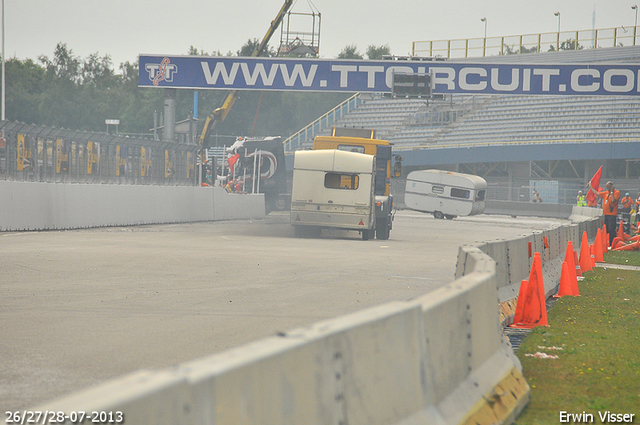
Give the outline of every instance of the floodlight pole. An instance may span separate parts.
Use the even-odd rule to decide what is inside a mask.
[[[637,26],[638,18],[638,5],[631,6],[631,7],[634,11],[635,9],[635,19],[634,23],[633,40],[633,44],[635,47],[636,43]]]
[[[560,43],[560,31],[561,25],[560,27],[561,19],[561,15],[559,11],[555,12],[554,11],[554,15],[558,17],[557,34],[557,51],[559,51]]]
[[[487,35],[487,19],[488,18],[484,17],[480,19],[482,20],[480,21],[484,22],[484,32],[483,51],[483,57],[486,56]]]

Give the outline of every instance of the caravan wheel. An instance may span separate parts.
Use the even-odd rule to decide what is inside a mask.
[[[443,219],[444,217],[443,213],[440,211],[435,211],[433,214],[436,219]]]

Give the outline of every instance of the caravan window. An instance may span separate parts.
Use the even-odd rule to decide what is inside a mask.
[[[337,149],[339,150],[352,152],[361,153],[365,153],[365,149],[364,146],[356,145],[344,145],[340,144]]]
[[[465,189],[453,188],[451,188],[451,197],[465,199],[469,199],[470,195],[470,191]]]
[[[485,198],[485,190],[479,190],[476,195],[476,200],[479,201],[483,201]]]
[[[438,194],[443,194],[444,192],[444,188],[443,186],[433,185],[432,188],[432,192]]]
[[[338,189],[357,190],[359,186],[359,176],[356,174],[332,173],[326,173],[324,183],[325,188]]]

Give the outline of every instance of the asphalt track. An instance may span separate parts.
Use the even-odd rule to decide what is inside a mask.
[[[214,222],[59,231],[0,233],[0,411],[21,410],[141,368],[163,368],[228,349],[269,335],[394,300],[408,300],[453,281],[458,246],[475,242],[509,238],[549,227],[560,220],[485,215],[437,221],[430,215],[407,211],[398,212],[389,241],[362,241],[356,232],[323,233],[322,238],[296,238],[285,214],[272,214],[263,220]]]

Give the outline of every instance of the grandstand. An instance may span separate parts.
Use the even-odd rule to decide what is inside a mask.
[[[640,99],[630,96],[609,96],[605,98],[594,96],[497,96],[474,102],[476,107],[465,110],[461,108],[451,113],[454,117],[443,125],[432,124],[426,125],[420,123],[429,120],[435,114],[441,115],[445,112],[438,108],[433,108],[410,124],[388,135],[389,140],[394,142],[398,146],[422,146],[426,144],[453,144],[574,140],[580,141],[591,140],[637,138],[640,130]]]
[[[526,201],[533,186],[552,181],[559,186],[554,196],[544,195],[553,202],[574,203],[576,191],[582,188],[600,165],[605,165],[605,175],[614,176],[624,190],[637,193],[640,173],[640,96],[466,95],[448,95],[441,99],[396,99],[383,95],[359,94],[349,100],[351,107],[338,107],[284,142],[287,151],[310,148],[315,135],[329,133],[331,126],[374,128],[378,137],[392,141],[394,152],[403,154],[405,169],[443,168],[482,175],[489,183],[489,196],[494,199]],[[640,63],[640,46],[524,54],[448,60],[451,63],[569,64],[574,63]],[[393,191],[398,195],[403,191],[400,183]]]
[[[388,139],[399,148],[415,148],[438,145],[540,141],[624,139],[637,137],[640,133],[640,96],[549,96],[497,95],[449,95],[440,100],[410,99],[392,99],[387,96],[362,94],[356,107],[323,128],[316,134],[327,134],[330,126],[372,128],[377,130],[378,137]],[[522,55],[511,55],[451,60],[456,63],[520,63],[539,64],[612,62],[619,63],[640,62],[640,46],[553,52]],[[310,148],[312,137],[298,144],[300,148]]]

